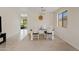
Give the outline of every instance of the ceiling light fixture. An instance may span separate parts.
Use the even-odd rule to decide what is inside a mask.
[[[41,12],[39,16],[38,15],[39,20],[43,20],[43,16],[45,12],[45,11],[44,7],[41,7],[41,11],[39,12]]]

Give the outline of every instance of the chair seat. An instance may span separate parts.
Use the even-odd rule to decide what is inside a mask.
[[[53,34],[51,33],[45,33],[48,34]]]
[[[33,39],[32,37],[33,41],[35,39],[39,39],[39,33],[34,33],[33,31],[32,35]]]
[[[40,34],[38,33],[32,33],[35,35]]]

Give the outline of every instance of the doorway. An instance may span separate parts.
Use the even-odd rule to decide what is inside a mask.
[[[21,16],[20,25],[20,39],[23,40],[27,35],[27,30],[28,25],[27,21],[28,23],[27,16]]]

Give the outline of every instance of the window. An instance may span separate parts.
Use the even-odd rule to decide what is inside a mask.
[[[26,29],[27,27],[27,18],[23,18],[22,16],[21,20],[21,24],[20,22],[21,28],[22,29]]]
[[[58,27],[62,27],[66,28],[67,26],[67,22],[68,16],[67,18],[68,14],[68,11],[66,10],[58,14],[56,15],[58,15],[57,18],[58,18],[57,21],[57,25]]]
[[[66,9],[62,14],[62,27],[65,27],[66,29],[67,25],[67,21],[68,17],[67,18],[68,14]]]

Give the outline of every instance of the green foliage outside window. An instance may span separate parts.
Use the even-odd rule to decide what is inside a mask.
[[[26,29],[27,27],[27,19],[23,19],[22,21],[21,19],[21,29]]]

